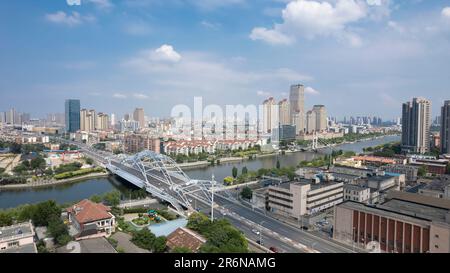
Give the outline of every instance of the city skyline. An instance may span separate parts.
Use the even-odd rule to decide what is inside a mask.
[[[136,1],[90,1],[83,1],[81,6],[70,6],[62,0],[12,3],[0,11],[0,33],[5,39],[0,48],[2,78],[0,84],[1,101],[0,110],[5,111],[12,107],[41,117],[50,112],[63,112],[61,101],[71,97],[79,98],[83,102],[83,107],[120,115],[142,106],[149,116],[169,116],[171,107],[179,103],[191,105],[194,96],[202,96],[207,104],[237,104],[254,104],[269,96],[287,99],[290,84],[305,84],[306,110],[317,104],[325,104],[332,116],[372,114],[388,119],[401,115],[398,105],[406,100],[426,94],[433,103],[432,116],[438,116],[450,83],[446,75],[450,61],[449,49],[450,13],[445,3],[430,1],[378,1],[342,0],[325,2],[307,1],[220,1]],[[318,5],[320,14],[316,17],[330,23],[320,26],[315,19],[307,16],[313,5]],[[34,52],[29,51],[25,44],[34,44]],[[336,17],[322,11],[331,8]],[[245,22],[235,19],[239,17],[246,18]],[[234,16],[226,16],[232,9]],[[360,103],[369,100],[377,103]],[[427,50],[431,44],[434,51]]]

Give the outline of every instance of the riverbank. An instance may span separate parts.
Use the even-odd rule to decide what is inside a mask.
[[[109,177],[110,174],[106,172],[101,172],[103,173],[93,173],[81,176],[60,180],[54,180],[36,181],[25,184],[4,185],[0,186],[0,190],[26,189],[33,188],[46,187],[60,185],[73,183],[86,180],[89,179],[93,179]]]

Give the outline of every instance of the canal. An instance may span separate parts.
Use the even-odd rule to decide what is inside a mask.
[[[59,203],[64,203],[77,201],[98,194],[102,194],[114,190],[124,191],[132,185],[112,176],[106,178],[92,179],[64,185],[53,186],[49,187],[17,190],[0,190],[0,209],[15,207],[24,204],[30,204],[48,200],[54,200]],[[220,165],[198,168],[184,171],[190,178],[204,180],[211,179],[213,173],[217,181],[222,181],[226,176],[230,176],[234,166],[238,168],[239,173],[244,166],[251,170],[257,170],[261,168],[273,168],[279,159],[281,167],[292,166],[297,166],[300,161],[307,160],[311,160],[320,155],[312,152],[300,152],[296,153],[289,153],[285,155],[261,157],[253,160],[246,160],[241,162],[225,163]],[[364,148],[375,146],[391,142],[399,141],[401,137],[395,136],[385,136],[387,137],[348,144],[340,145],[332,148],[335,150],[353,151],[360,154]],[[321,151],[325,153],[329,153],[330,149],[328,148]]]

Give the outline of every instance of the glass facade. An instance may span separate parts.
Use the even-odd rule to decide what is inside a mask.
[[[75,132],[79,130],[80,130],[80,100],[66,100],[65,105],[65,115],[66,131],[69,132]]]

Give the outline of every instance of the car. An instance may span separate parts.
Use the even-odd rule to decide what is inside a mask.
[[[258,240],[257,239],[256,243],[262,246],[264,245],[262,241]]]
[[[259,233],[261,232],[255,229],[251,229],[253,230],[251,231],[257,235],[261,234]]]
[[[308,231],[308,227],[304,226],[302,226],[301,229],[307,231]]]
[[[275,253],[279,253],[279,252],[277,248],[272,246],[272,247],[269,248],[269,250]]]

